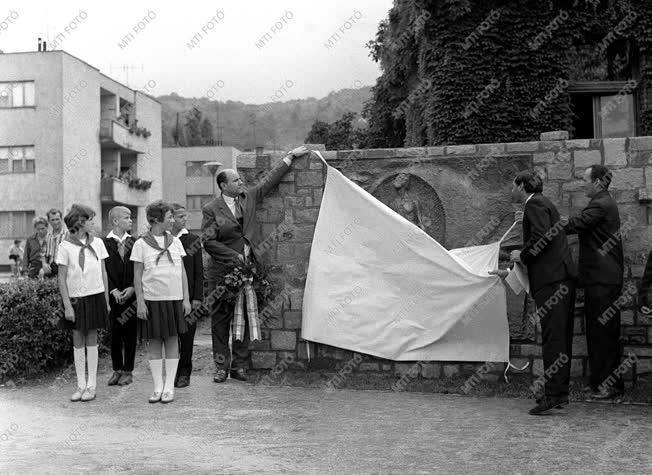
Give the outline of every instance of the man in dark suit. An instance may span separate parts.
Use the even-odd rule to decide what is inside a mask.
[[[186,230],[187,212],[184,206],[172,203],[174,221],[172,234],[180,239],[186,253],[183,260],[188,282],[188,291],[191,302],[192,309],[196,311],[201,307],[203,299],[203,265],[201,241],[200,237]],[[179,334],[179,360],[175,382],[175,387],[181,388],[189,386],[192,369],[192,357],[197,321],[195,317],[196,313],[191,313],[191,319],[186,318],[187,332]]]
[[[302,146],[293,150],[254,187],[247,189],[236,171],[231,169],[221,171],[215,179],[221,194],[203,207],[202,233],[204,241],[204,248],[211,257],[206,272],[208,299],[222,281],[225,275],[235,267],[260,260],[256,248],[260,241],[256,216],[256,208],[266,194],[276,187],[282,178],[290,169],[293,158],[311,153],[308,149]],[[232,357],[229,348],[229,332],[234,313],[234,307],[220,300],[211,311],[213,354],[217,369],[213,381],[220,383],[226,380],[229,369],[231,378],[245,381],[249,357],[248,341],[249,337],[249,327],[246,321],[243,341],[233,340],[232,345]]]
[[[132,383],[137,341],[137,321],[134,308],[135,304],[134,278],[133,263],[130,259],[131,252],[135,239],[128,234],[132,227],[131,211],[127,208],[122,206],[115,206],[109,212],[109,221],[112,225],[112,229],[103,240],[109,256],[105,261],[109,291],[111,332],[111,353],[113,374],[108,381],[108,385],[127,385]]]
[[[523,247],[521,251],[512,251],[511,256],[512,261],[519,262],[527,266],[529,281],[530,293],[534,298],[540,320],[542,335],[542,348],[544,372],[544,395],[530,411],[531,415],[539,415],[568,403],[568,397],[572,351],[573,318],[575,299],[575,268],[558,211],[552,202],[542,194],[543,188],[542,179],[535,171],[520,172],[513,181],[512,198],[515,202],[524,203],[523,224]]]
[[[580,247],[579,258],[579,285],[584,287],[584,301],[586,332],[589,363],[589,387],[595,399],[610,399],[622,396],[624,389],[624,383],[616,370],[620,363],[620,310],[615,304],[622,292],[624,267],[623,247],[620,235],[620,219],[617,205],[608,190],[611,180],[611,172],[603,165],[593,165],[584,171],[585,193],[590,199],[589,203],[582,211],[580,215],[570,218],[565,228],[566,234],[578,234]],[[616,378],[615,383],[606,387],[602,384],[612,375]]]

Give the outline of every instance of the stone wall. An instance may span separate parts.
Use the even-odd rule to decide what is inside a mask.
[[[606,164],[615,172],[611,190],[619,205],[626,258],[625,287],[628,298],[622,313],[623,356],[634,354],[637,360],[627,377],[652,371],[652,319],[637,314],[634,303],[636,298],[635,288],[640,279],[648,252],[652,249],[652,208],[648,205],[652,190],[652,136],[617,139],[563,140],[563,134],[542,134],[542,141],[534,142],[321,152],[328,162],[386,204],[392,204],[394,178],[401,173],[410,175],[412,195],[420,200],[427,212],[423,220],[427,232],[449,248],[487,243],[498,239],[513,222],[515,207],[509,203],[510,182],[517,171],[534,167],[545,177],[544,191],[566,216],[579,212],[588,200],[581,190],[581,176],[586,167],[594,163]],[[295,160],[292,170],[265,200],[259,211],[259,221],[269,249],[264,256],[281,291],[270,308],[277,318],[263,329],[264,340],[253,345],[252,366],[259,369],[271,368],[278,364],[295,368],[316,369],[337,369],[347,365],[358,371],[409,373],[414,376],[416,367],[421,377],[434,378],[474,372],[480,363],[431,362],[426,364],[398,363],[319,344],[309,343],[300,338],[302,296],[312,240],[324,186],[326,170],[317,158]],[[510,329],[512,362],[520,366],[529,361],[531,372],[541,373],[540,330],[531,316],[535,307],[529,298],[508,292],[508,314]],[[572,372],[576,378],[587,374],[582,295],[579,291],[576,309]],[[269,167],[280,160],[280,156],[244,154],[238,157],[238,170],[250,184],[263,179]],[[521,238],[512,235],[507,248],[517,246]],[[577,237],[570,237],[569,241],[577,259]],[[489,371],[483,377],[496,379],[496,373]]]

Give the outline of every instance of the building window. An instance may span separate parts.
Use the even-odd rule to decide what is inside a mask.
[[[186,161],[186,177],[212,177],[211,172],[207,168],[202,165],[208,162],[198,161]]]
[[[200,209],[214,197],[211,195],[187,195],[187,210],[202,210]]]
[[[35,217],[35,211],[2,211],[0,214],[0,238],[24,238],[33,234],[33,221]]]
[[[0,174],[7,173],[35,173],[35,161],[34,146],[21,146],[19,147],[0,147]]]
[[[572,109],[574,114],[572,129],[572,138],[578,139],[624,137],[636,136],[636,81],[626,81],[573,82],[570,88]]]
[[[35,106],[35,89],[33,81],[25,81],[21,82],[0,82],[0,108],[8,108],[31,107]]]

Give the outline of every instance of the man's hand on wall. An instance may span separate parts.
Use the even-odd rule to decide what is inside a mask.
[[[311,153],[311,152],[308,148],[304,146],[300,146],[288,152],[288,156],[293,159],[296,158],[306,155]]]

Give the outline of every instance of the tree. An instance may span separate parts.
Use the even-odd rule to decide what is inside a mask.
[[[214,142],[213,132],[213,128],[212,124],[208,118],[204,118],[201,123],[200,130],[201,140],[203,144],[208,145],[212,145]]]
[[[365,147],[367,143],[367,129],[355,128],[353,124],[356,119],[357,114],[353,112],[347,112],[339,119],[329,124],[323,121],[317,120],[313,124],[304,142],[306,143],[325,144],[326,150],[346,150]]]
[[[188,146],[202,145],[201,125],[202,119],[202,113],[197,107],[193,107],[186,115],[185,131],[185,135],[186,141]]]
[[[326,144],[328,140],[329,124],[324,121],[316,120],[313,124],[304,142],[306,143],[321,144]]]

